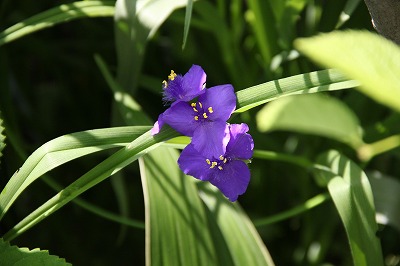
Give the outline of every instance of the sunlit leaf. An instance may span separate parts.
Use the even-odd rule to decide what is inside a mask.
[[[336,151],[330,151],[321,155],[318,160],[318,163],[327,168],[320,168],[314,172],[320,178],[326,180],[329,191],[333,201],[337,209],[346,231],[352,254],[354,265],[383,265],[383,260],[380,242],[376,235],[378,228],[375,218],[375,208],[373,200],[373,196],[368,179],[364,172],[353,162]]]
[[[144,188],[146,212],[146,257],[147,265],[218,265],[218,259],[214,245],[210,233],[206,215],[203,204],[198,196],[197,190],[192,177],[186,176],[179,169],[176,162],[178,158],[178,152],[173,149],[167,148],[159,148],[140,159],[140,165],[142,181]]]
[[[33,16],[14,25],[1,32],[0,33],[0,46],[37,31],[54,26],[54,25],[65,22],[81,18],[90,17],[111,17],[114,13],[114,1],[81,1],[62,5],[61,5],[48,10]]]
[[[199,186],[202,192],[200,195],[208,208],[207,212],[210,220],[210,228],[213,232],[213,242],[216,243],[217,253],[221,257],[222,265],[267,265],[272,266],[274,263],[268,251],[253,224],[238,204],[229,202],[216,188],[207,183],[201,182]]]
[[[2,155],[2,150],[4,149],[5,145],[5,140],[4,131],[3,122],[1,118],[1,112],[0,115],[0,159]]]
[[[276,130],[285,130],[317,135],[331,138],[350,145],[355,148],[359,147],[363,143],[361,133],[361,129],[358,119],[348,107],[340,101],[332,97],[328,97],[324,95],[312,94],[314,95],[301,95],[286,97],[270,103],[258,112],[257,117],[257,124],[260,131],[264,132]]]
[[[326,67],[339,69],[344,74],[350,78],[361,82],[361,86],[356,88],[377,101],[394,109],[400,112],[400,48],[392,42],[372,32],[349,30],[329,33],[314,37],[295,40],[295,47],[301,52],[316,62]]]

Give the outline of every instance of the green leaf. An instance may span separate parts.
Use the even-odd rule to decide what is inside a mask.
[[[361,133],[361,128],[358,119],[350,109],[342,102],[332,97],[314,94],[315,95],[300,95],[283,98],[270,103],[261,109],[257,114],[257,124],[260,131],[265,132],[276,130],[285,130],[317,135],[331,138],[350,145],[355,148],[360,147],[363,143]]]
[[[118,61],[117,80],[121,87],[129,93],[133,93],[137,87],[147,41],[150,38],[154,35],[157,30],[173,11],[186,5],[187,0],[146,0],[139,1],[135,0],[131,1],[121,0],[116,0],[115,19],[116,44]]]
[[[179,155],[174,149],[166,148],[161,147],[154,151],[143,157],[140,161],[140,165],[143,188],[145,197],[146,219],[146,257],[147,265],[218,265],[217,254],[213,243],[211,237],[204,208],[198,195],[193,177],[185,176],[179,169],[176,162]]]
[[[43,29],[54,26],[54,25],[80,18],[91,17],[111,17],[114,13],[114,1],[80,1],[72,3],[61,5],[33,16],[14,25],[1,32],[0,33],[0,46],[13,41],[24,36]]]
[[[271,81],[248,88],[237,92],[237,108],[235,112],[240,113],[260,105],[276,99],[280,97],[296,94],[303,94],[344,89],[354,87],[359,85],[359,82],[347,78],[342,74],[335,70],[322,70],[293,76],[286,78]]]
[[[193,4],[193,0],[188,0],[187,3],[185,16],[184,29],[183,40],[182,47],[182,51],[185,47],[187,38],[189,31],[191,18],[192,14]]]
[[[327,180],[328,188],[333,201],[337,209],[346,231],[347,236],[350,244],[354,265],[383,265],[383,260],[380,242],[376,235],[378,228],[375,219],[375,210],[371,188],[367,177],[363,171],[354,163],[350,160],[336,151],[330,151],[321,155],[318,160],[318,163],[325,167],[314,171],[317,177]]]
[[[362,0],[348,0],[345,5],[343,10],[341,13],[336,26],[335,28],[337,29],[341,27],[346,21],[348,21],[355,10],[358,6],[361,1]]]
[[[395,178],[390,177],[383,175],[378,172],[368,173],[373,193],[374,193],[374,200],[376,208],[377,215],[376,216],[378,223],[386,225],[390,225],[397,229],[400,233],[400,181]]]
[[[274,263],[268,251],[254,226],[239,204],[230,202],[213,186],[208,183],[202,182],[197,183],[202,192],[200,195],[208,209],[208,214],[210,221],[210,228],[213,232],[213,242],[216,243],[217,253],[220,257],[221,265],[268,265],[272,266]]]
[[[16,246],[12,246],[7,242],[0,238],[0,259],[1,265],[6,266],[27,266],[25,265],[34,266],[62,266],[73,265],[65,261],[65,260],[53,255],[49,255],[48,251],[44,251],[37,249],[30,250],[27,248],[20,248]]]
[[[22,192],[26,188],[39,177],[54,168],[69,161],[94,152],[115,147],[119,147],[128,143],[140,135],[147,131],[150,127],[118,127],[103,129],[91,130],[74,133],[59,137],[44,144],[31,154],[20,169],[12,176],[3,190],[0,195],[0,218],[3,217],[11,205]]]
[[[326,67],[339,69],[344,74],[350,78],[361,82],[361,86],[356,88],[375,100],[400,112],[400,48],[392,42],[374,33],[363,31],[348,30],[350,31],[334,32],[320,35],[315,37],[296,40],[295,47],[301,52],[316,62]]]
[[[160,133],[151,137],[150,130],[135,139],[125,147],[121,149],[93,168],[64,189],[58,193],[30,214],[4,235],[4,239],[10,240],[16,237],[50,215],[85,191],[116,173],[145,154],[156,148],[158,143],[180,135],[177,132],[168,127],[164,127]],[[3,202],[8,202],[7,200],[3,200]]]

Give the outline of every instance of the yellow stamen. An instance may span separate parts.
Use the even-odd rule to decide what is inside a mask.
[[[171,69],[171,73],[168,77],[169,80],[174,80],[174,78],[178,75],[172,70]]]
[[[203,113],[203,116],[205,119],[208,118],[207,114],[205,113]]]
[[[224,160],[224,159],[223,155],[220,155],[219,158],[220,160]]]
[[[227,158],[224,158],[223,161],[225,164],[227,162]]]
[[[201,109],[203,107],[201,102],[198,102]]]
[[[222,166],[218,166],[219,171],[220,170],[223,170],[223,167]]]
[[[168,85],[167,81],[163,80],[165,81],[162,81],[162,83],[164,86],[165,89]]]
[[[213,167],[217,166],[217,162],[212,162],[210,168],[215,168]]]
[[[191,103],[191,107],[196,107],[196,103]]]
[[[197,112],[199,111],[197,109],[193,107],[193,109],[196,113]]]
[[[213,113],[213,111],[212,107],[209,107],[208,109],[209,113]]]
[[[197,117],[196,115],[194,118],[195,121],[198,121],[199,119],[198,115]]]
[[[209,159],[206,159],[206,163],[210,165],[211,163]]]

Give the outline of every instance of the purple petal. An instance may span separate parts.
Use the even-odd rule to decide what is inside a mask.
[[[230,136],[229,133],[229,129],[225,122],[215,121],[217,122],[205,122],[201,123],[199,127],[195,130],[192,139],[192,143],[197,151],[206,156],[211,157],[217,158],[221,155],[225,154],[227,144],[229,141]]]
[[[219,120],[226,122],[229,118],[236,107],[236,96],[233,87],[229,83],[224,85],[217,86],[207,89],[205,93],[199,96],[198,101],[202,103],[206,108],[212,107],[213,111],[214,112],[210,115],[210,119],[214,121]]]
[[[180,168],[184,173],[192,176],[198,179],[205,181],[209,179],[210,166],[206,162],[207,158],[203,156],[194,148],[192,144],[189,144],[182,152],[178,160],[178,164]]]
[[[200,66],[196,65],[192,65],[188,72],[182,77],[181,75],[177,75],[171,80],[170,78],[167,82],[167,86],[164,89],[164,95],[163,100],[167,102],[184,101],[190,101],[196,97],[204,92],[204,84],[206,80],[206,75],[204,71]]]
[[[163,113],[163,122],[169,125],[177,131],[184,135],[188,136],[192,136],[197,127],[201,124],[194,119],[195,114],[192,107],[188,103],[184,102],[179,102],[174,104]]]
[[[250,159],[253,154],[254,143],[251,135],[246,133],[249,129],[246,124],[242,123],[243,124],[232,124],[229,126],[230,132],[230,140],[227,146],[226,151],[226,155],[231,158],[246,159]]]
[[[164,114],[160,114],[157,121],[155,123],[152,129],[151,130],[151,135],[155,135],[159,133],[164,124],[163,115]]]
[[[215,186],[231,201],[236,201],[239,195],[243,194],[246,190],[250,180],[250,171],[247,165],[242,161],[231,161],[224,166],[223,170],[216,169],[212,169],[215,174],[210,178],[209,182]]]
[[[189,70],[184,76],[183,78],[183,82],[182,86],[184,91],[183,95],[185,95],[180,99],[183,101],[190,101],[204,92],[204,85],[206,81],[206,74],[202,68],[200,66],[196,65],[192,65],[192,66]]]

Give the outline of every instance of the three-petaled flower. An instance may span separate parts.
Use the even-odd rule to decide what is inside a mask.
[[[215,186],[231,201],[236,201],[239,195],[243,194],[246,190],[250,180],[250,170],[244,160],[248,160],[252,157],[254,145],[252,137],[248,133],[248,125],[244,124],[232,124],[227,126],[229,132],[230,138],[226,148],[226,152],[216,157],[202,154],[196,150],[193,144],[189,144],[182,152],[178,160],[178,164],[183,172],[203,181],[208,181]]]
[[[228,84],[213,87],[205,89],[206,74],[200,66],[193,65],[184,76],[178,75],[172,70],[167,81],[163,81],[163,101],[172,104],[164,113],[160,114],[152,130],[153,135],[158,134],[165,123],[180,133],[193,138],[191,142],[182,152],[177,164],[183,172],[203,181],[208,181],[219,189],[229,200],[234,201],[246,191],[250,178],[250,171],[245,161],[250,159],[253,153],[253,139],[248,133],[248,126],[244,124],[226,124],[236,106],[236,97],[232,85]]]

